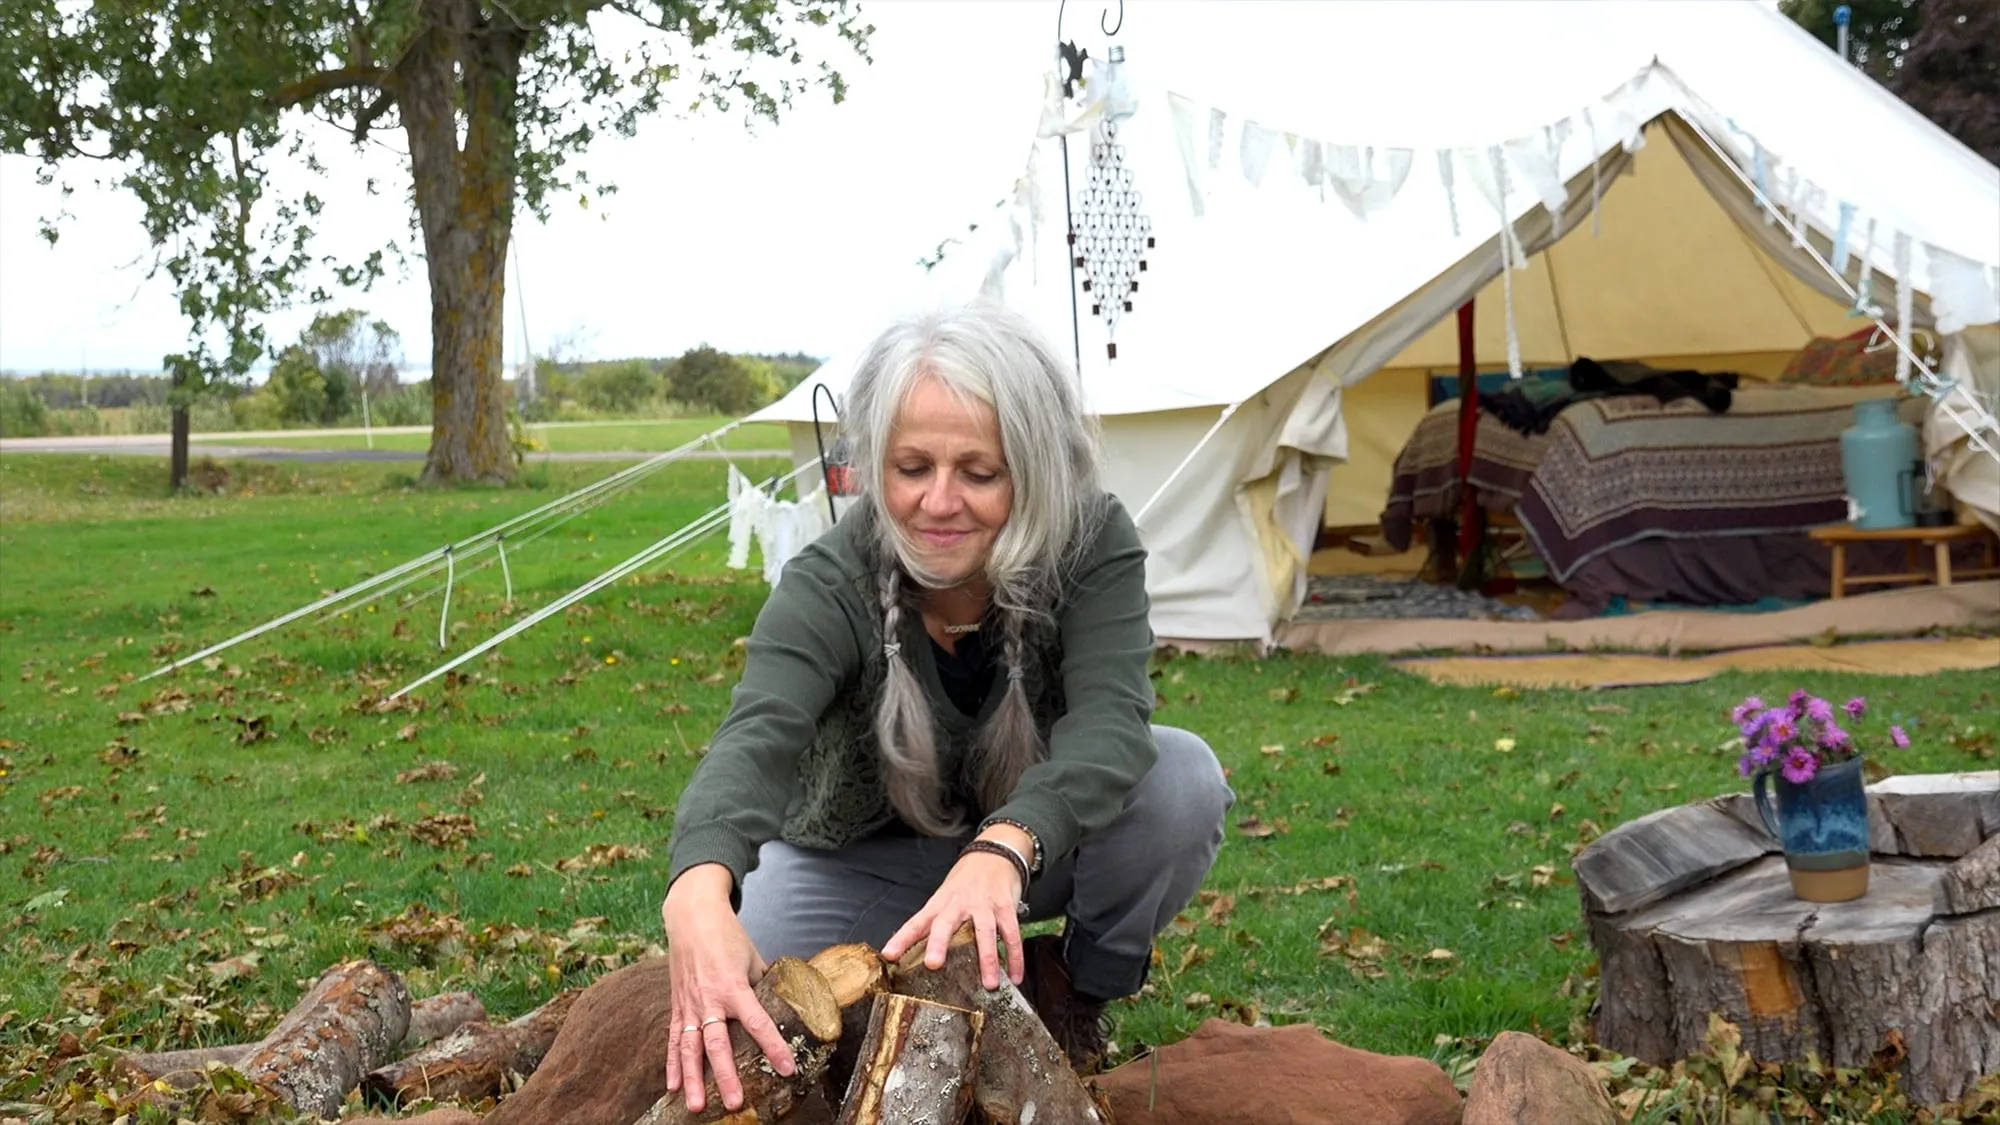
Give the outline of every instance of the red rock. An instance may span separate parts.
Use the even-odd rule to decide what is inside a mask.
[[[1622,1120],[1592,1069],[1581,1060],[1530,1035],[1509,1031],[1498,1035],[1479,1059],[1466,1103],[1463,1125],[1621,1125]]]
[[[502,1099],[484,1125],[631,1125],[666,1092],[665,1062],[671,1011],[667,958],[653,956],[598,978],[577,998],[549,1052],[521,1089]]]
[[[1462,1099],[1445,1072],[1427,1059],[1375,1054],[1330,1041],[1309,1024],[1260,1029],[1211,1018],[1186,1040],[1160,1047],[1155,1056],[1132,1061],[1093,1080],[1107,1096],[1116,1125],[1459,1125]]]

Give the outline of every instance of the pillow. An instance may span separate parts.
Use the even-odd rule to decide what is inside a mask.
[[[1893,345],[1885,344],[1870,351],[1868,345],[1875,331],[1871,326],[1848,336],[1836,338],[1815,337],[1796,354],[1779,377],[1780,382],[1819,386],[1869,386],[1896,383],[1897,351]]]

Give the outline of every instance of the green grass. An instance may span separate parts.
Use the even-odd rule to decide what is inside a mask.
[[[653,452],[668,450],[707,435],[733,420],[721,416],[650,420],[532,424],[526,427],[529,436],[544,450],[564,452],[634,451]],[[361,449],[369,446],[364,434],[298,435],[248,438],[224,433],[198,436],[194,445],[235,445],[303,449]],[[740,426],[719,440],[723,448],[733,450],[761,450],[790,449],[785,425],[775,423],[754,423]],[[430,448],[428,430],[421,433],[377,433],[372,440],[374,449],[422,452]]]
[[[726,570],[720,537],[588,601],[387,711],[382,698],[438,663],[439,597],[291,626],[170,677],[137,682],[156,666],[604,475],[606,465],[556,464],[537,469],[538,486],[443,493],[414,489],[395,465],[236,465],[222,495],[168,500],[159,459],[5,455],[0,469],[0,946],[0,1102],[67,1097],[38,1073],[83,1074],[48,1057],[65,1031],[89,1046],[157,1048],[254,1038],[331,962],[370,955],[407,974],[416,994],[468,987],[507,1017],[655,947],[671,809],[720,717],[765,588],[754,573]],[[1435,687],[1374,657],[1161,655],[1158,721],[1190,728],[1217,747],[1240,799],[1205,894],[1167,933],[1146,994],[1115,1009],[1124,1046],[1176,1039],[1214,1015],[1314,1022],[1345,1043],[1377,1051],[1443,1056],[1439,1038],[1480,1040],[1510,1028],[1568,1041],[1583,1034],[1595,968],[1568,859],[1595,834],[1655,809],[1738,789],[1724,712],[1746,693],[1786,694],[1791,674],[1732,674],[1694,685],[1597,693]],[[505,607],[497,567],[460,575],[451,599],[451,647],[460,651],[722,502],[725,466],[684,462],[510,556],[518,607]],[[1907,679],[1825,676],[1811,686],[1830,697],[1858,694],[1911,727],[1915,746],[1879,762],[1900,773],[1989,768],[2000,731],[2000,675],[1990,671]]]

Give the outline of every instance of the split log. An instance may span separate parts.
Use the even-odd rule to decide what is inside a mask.
[[[361,1088],[373,1104],[404,1107],[421,1099],[474,1101],[503,1094],[510,1074],[524,1077],[534,1072],[550,1049],[579,991],[563,991],[547,1003],[508,1023],[495,1025],[482,1021],[469,1023],[415,1053],[371,1071],[361,1080]]]
[[[1715,1012],[1741,1028],[1743,1051],[1762,1061],[1793,1061],[1815,1056],[1834,1066],[1862,1068],[1887,1059],[1914,1100],[1932,1104],[1960,1097],[1980,1077],[2000,1067],[2000,909],[2000,773],[1897,777],[1870,787],[1872,870],[1868,894],[1845,903],[1810,903],[1794,896],[1779,846],[1766,836],[1758,853],[1725,867],[1723,853],[1748,850],[1713,814],[1738,817],[1749,798],[1733,796],[1662,811],[1615,829],[1579,853],[1575,865],[1588,928],[1601,965],[1597,1039],[1610,1049],[1662,1066],[1705,1051],[1709,1015]]]
[[[274,1094],[302,1113],[333,1116],[364,1075],[390,1061],[408,1031],[411,1001],[401,976],[369,960],[339,964],[328,970],[301,1001],[238,1069],[255,1084]]]
[[[846,1089],[858,1061],[860,1045],[868,1030],[875,996],[887,990],[888,966],[874,947],[860,943],[832,946],[812,956],[807,962],[826,978],[842,1009],[842,1030],[829,1059],[825,1079],[826,1089],[837,1092]]]
[[[849,1082],[836,1125],[899,1125],[922,1122],[931,1125],[961,1125],[969,1111],[980,1051],[983,1013],[893,993],[876,996],[867,1030],[860,1047],[860,1060]]]
[[[944,968],[932,971],[924,963],[925,949],[922,943],[908,950],[891,970],[891,988],[894,992],[981,1012],[983,1042],[973,1100],[984,1120],[999,1125],[1028,1125],[1033,1121],[1070,1123],[1109,1122],[1109,1113],[1073,1069],[1065,1055],[1025,997],[1003,973],[999,989],[988,992],[983,986],[973,932],[968,924],[952,937]]]
[[[841,1003],[826,978],[809,964],[791,957],[774,961],[753,988],[757,999],[792,1049],[796,1065],[792,1076],[780,1076],[738,1021],[728,1024],[735,1064],[744,1092],[744,1107],[734,1112],[725,1109],[711,1073],[705,1075],[705,1109],[698,1115],[689,1113],[683,1092],[668,1092],[634,1125],[684,1125],[688,1123],[726,1121],[731,1125],[765,1125],[785,1119],[819,1093],[834,1043],[842,1033]]]
[[[130,1073],[148,1080],[163,1081],[176,1090],[189,1090],[200,1084],[210,1063],[239,1070],[242,1062],[264,1045],[267,1039],[251,1043],[231,1044],[148,1053],[133,1053],[119,1056],[118,1065]],[[472,992],[460,991],[422,998],[412,1003],[409,1028],[397,1052],[413,1051],[458,1029],[461,1025],[486,1019],[485,1007]]]

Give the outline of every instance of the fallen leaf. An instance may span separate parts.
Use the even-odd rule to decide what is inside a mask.
[[[206,966],[207,972],[212,983],[221,984],[233,980],[254,975],[262,959],[262,953],[253,951],[235,957],[211,963]]]
[[[1494,748],[1498,751],[1504,753],[1510,753],[1516,748],[1516,741],[1511,738],[1500,738],[1495,741]]]
[[[1263,838],[1275,835],[1277,831],[1275,827],[1262,821],[1259,817],[1253,815],[1237,822],[1239,831],[1246,836],[1256,838]]]

